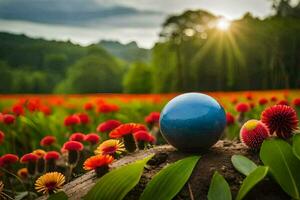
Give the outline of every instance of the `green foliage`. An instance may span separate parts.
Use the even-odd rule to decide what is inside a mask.
[[[0,63],[1,82],[5,83],[0,85],[0,93],[51,93],[55,89],[60,92],[68,93],[77,92],[113,92],[122,92],[121,83],[123,70],[121,67],[121,62],[98,45],[94,45],[87,47],[83,47],[67,42],[63,42],[49,41],[41,39],[32,39],[22,35],[16,35],[5,33],[0,33],[0,60],[3,60],[6,64]],[[81,63],[85,69],[78,67],[82,71],[89,71],[94,74],[91,78],[92,79],[85,84],[82,84],[88,88],[79,87],[77,81],[72,79],[75,72],[70,69],[76,65],[80,65],[80,61],[86,63]],[[86,80],[86,76],[91,75],[86,72],[81,76],[77,74],[76,78],[81,81]],[[73,87],[72,81],[74,81],[77,85]],[[88,64],[97,65],[90,67]],[[101,77],[96,78],[97,74]],[[90,61],[86,61],[90,58]],[[101,70],[99,67],[101,64]]]
[[[300,84],[298,78],[300,74],[298,55],[299,50],[300,37],[298,33],[300,29],[300,19],[287,17],[283,18],[277,17],[273,17],[263,20],[255,19],[249,13],[242,19],[233,21],[229,30],[224,32],[217,29],[209,27],[208,24],[216,22],[217,17],[202,10],[187,11],[180,15],[169,17],[165,22],[161,32],[162,42],[156,44],[152,51],[152,65],[154,69],[155,84],[153,90],[155,92],[191,91],[208,90],[242,90],[257,89],[290,88],[299,88]]]
[[[58,192],[49,196],[48,200],[68,200],[68,197],[65,192],[61,191],[59,192]]]
[[[252,161],[246,157],[241,155],[234,155],[231,157],[231,161],[236,170],[245,175],[246,176],[247,176],[253,171],[257,168],[257,165]]]
[[[11,71],[10,71],[8,66],[5,62],[1,61],[0,62],[0,70],[1,74],[0,85],[0,93],[9,92],[12,90],[13,84],[13,75]]]
[[[141,62],[136,62],[130,66],[130,68],[126,75],[125,75],[123,83],[124,92],[127,93],[149,93],[151,92],[152,84],[152,73],[149,67],[145,64]]]
[[[110,92],[121,92],[121,82],[120,84],[121,76],[121,69],[114,60],[109,58],[107,59],[100,59],[94,54],[82,58],[79,60],[72,66],[68,69],[66,80],[62,82],[63,86],[58,86],[62,92],[67,93],[92,93],[99,92],[97,93],[105,92],[109,93]]]
[[[293,137],[293,152],[298,159],[300,159],[300,134],[298,133],[299,134],[295,134]]]
[[[140,198],[140,200],[148,200],[157,199],[170,200],[175,197],[175,196],[181,189],[188,180],[195,166],[200,158],[200,156],[191,156],[186,158],[185,158],[169,165],[163,169],[157,174],[151,180],[147,185]]]
[[[230,188],[227,182],[222,175],[221,175],[216,171],[213,176],[209,189],[207,197],[208,197],[208,200],[231,200],[232,198]]]
[[[271,173],[274,178],[284,191],[292,197],[296,199],[300,199],[300,175],[299,171],[300,167],[300,161],[293,153],[291,145],[283,140],[279,139],[271,139],[269,140],[265,140],[262,145],[260,152],[260,157],[264,165],[268,166]]]
[[[109,199],[114,200],[119,200],[123,199],[128,192],[138,183],[142,174],[144,167],[148,161],[154,155],[152,155],[143,159],[116,169],[108,173],[99,179],[95,185],[88,193],[83,199],[90,200],[105,200]]]
[[[270,168],[263,166],[259,166],[253,171],[244,179],[240,189],[237,195],[236,200],[240,200],[244,198],[249,191],[258,183],[262,180],[264,179],[268,172],[268,169]]]

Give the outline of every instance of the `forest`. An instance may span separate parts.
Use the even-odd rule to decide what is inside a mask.
[[[23,35],[17,35],[6,33],[0,33],[0,93],[139,93],[165,93],[195,91],[207,91],[285,89],[300,88],[300,4],[295,7],[290,6],[287,1],[280,1],[274,4],[274,14],[264,19],[255,18],[251,13],[247,13],[240,19],[231,21],[230,28],[226,31],[219,30],[214,25],[221,18],[209,12],[202,10],[188,10],[181,14],[168,17],[162,25],[159,39],[151,50],[139,48],[135,42],[127,45],[104,41],[85,47],[68,42],[56,41],[49,41],[42,39],[33,39]]]

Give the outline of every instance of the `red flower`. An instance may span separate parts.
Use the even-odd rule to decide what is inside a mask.
[[[245,94],[245,95],[248,100],[252,100],[253,98],[253,97],[252,93],[249,92]]]
[[[70,136],[69,140],[72,141],[76,141],[80,142],[84,141],[85,135],[82,133],[74,133]]]
[[[123,124],[119,126],[110,132],[109,136],[112,138],[120,138],[126,135],[131,134],[140,130],[147,130],[147,129],[144,125],[132,123],[126,123],[128,124]]]
[[[96,133],[89,133],[91,134],[87,134],[84,139],[86,141],[94,145],[95,144],[97,144],[99,142],[100,138]]]
[[[261,116],[262,122],[266,124],[267,125],[272,135],[275,132],[278,137],[283,138],[288,138],[292,136],[293,131],[297,129],[297,127],[298,121],[296,112],[292,107],[284,105],[275,105],[273,106],[268,108],[263,111]]]
[[[105,113],[116,112],[120,109],[119,108],[117,105],[113,104],[110,104],[104,103],[102,104],[100,104],[98,108],[98,112]]]
[[[10,114],[4,114],[3,117],[3,121],[4,123],[10,125],[8,124],[13,124],[15,121],[15,116]]]
[[[119,126],[110,132],[109,136],[112,138],[120,138],[124,136],[124,135],[131,134],[133,133],[133,129],[134,125],[133,123],[129,123],[127,124],[123,124]]]
[[[1,157],[0,158],[0,167],[5,167],[11,165],[15,163],[19,160],[19,157],[17,155],[11,154],[6,154]]]
[[[259,149],[262,143],[265,139],[269,137],[269,131],[266,125],[263,123],[257,120],[249,120],[243,125],[240,131],[240,138],[243,143],[247,146],[253,149]]]
[[[92,103],[86,103],[85,105],[84,103],[84,108],[86,111],[91,110],[95,107],[94,106]]]
[[[40,145],[45,147],[46,146],[50,146],[56,142],[56,137],[52,136],[46,136],[40,141]]]
[[[3,122],[3,118],[4,118],[2,113],[0,113],[0,122]]]
[[[238,113],[239,112],[243,113],[248,112],[250,108],[249,109],[249,105],[246,103],[240,103],[236,105],[236,109]]]
[[[156,139],[153,135],[149,134],[149,142],[153,144],[156,143]]]
[[[28,153],[28,154],[23,155],[20,160],[21,163],[23,163],[36,162],[37,161],[39,157],[36,155],[32,153]]]
[[[297,98],[293,100],[293,105],[296,107],[300,107],[300,98]]]
[[[158,112],[153,112],[151,113],[147,116],[145,118],[145,122],[148,124],[153,124],[151,125],[158,123],[160,118],[160,113]]]
[[[281,105],[287,105],[288,107],[289,103],[287,100],[282,100],[280,101],[276,104]]]
[[[110,155],[97,155],[93,156],[87,159],[84,163],[84,169],[87,170],[92,170],[100,167],[107,166],[113,162],[114,158]]]
[[[90,121],[90,119],[88,115],[84,113],[77,114],[78,118],[79,117],[81,125],[82,124],[88,124]]]
[[[65,151],[65,150],[68,151],[81,151],[83,150],[83,146],[80,142],[74,141],[69,141],[65,143],[64,144],[62,150]]]
[[[268,103],[268,99],[264,98],[260,98],[262,99],[259,99],[259,103],[260,105],[264,105]]]
[[[47,161],[53,159],[54,160],[58,160],[60,156],[60,154],[58,152],[54,151],[50,151],[48,152],[44,155],[44,159]]]
[[[27,108],[30,112],[34,112],[34,111],[38,110],[38,109],[40,105],[40,100],[38,99],[30,99],[27,104],[27,106],[26,104]]]
[[[80,118],[76,115],[69,115],[71,116],[67,116],[64,121],[64,125],[67,126],[71,126],[76,125],[80,123]]]
[[[155,138],[150,134],[146,131],[142,130],[140,131],[138,131],[134,133],[134,137],[137,142],[141,141],[148,142],[154,142],[155,140]]]
[[[254,102],[250,102],[249,105],[252,110],[255,106],[255,103]]]
[[[238,103],[238,99],[236,98],[232,98],[231,101],[232,104],[234,105]]]
[[[98,125],[97,130],[97,132],[109,132],[121,125],[121,124],[122,123],[117,120],[110,120],[106,121]]]
[[[270,100],[270,101],[275,102],[278,100],[276,96],[272,96]]]
[[[51,108],[49,106],[41,105],[39,108],[39,109],[43,114],[47,116],[51,114],[52,112]]]
[[[5,136],[5,135],[1,130],[0,133],[0,144],[2,144],[4,140]]]
[[[227,125],[230,125],[234,124],[235,120],[234,116],[230,113],[226,113],[226,121]]]
[[[133,133],[141,130],[146,131],[147,131],[147,127],[146,126],[142,124],[132,123],[134,126],[133,127],[133,131],[132,129]]]
[[[24,115],[24,109],[22,105],[18,104],[17,104],[13,106],[12,109],[13,113],[17,116],[22,115]]]

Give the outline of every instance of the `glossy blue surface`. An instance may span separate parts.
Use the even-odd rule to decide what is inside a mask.
[[[218,141],[226,125],[226,119],[225,112],[221,105],[213,98],[207,95],[199,93],[187,93],[178,96],[169,101],[161,113],[160,120],[160,128],[163,136],[169,144],[182,151],[194,151],[194,152],[206,150]]]

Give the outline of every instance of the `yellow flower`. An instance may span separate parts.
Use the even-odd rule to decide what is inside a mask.
[[[106,155],[114,155],[116,153],[120,154],[121,153],[125,151],[124,144],[118,140],[114,139],[109,139],[100,144],[95,151],[95,154]]]
[[[37,192],[40,192],[44,194],[51,194],[56,192],[60,189],[61,189],[63,185],[65,182],[65,176],[62,174],[58,172],[49,172],[51,173],[47,173],[39,177],[35,183],[35,190],[36,188]]]

